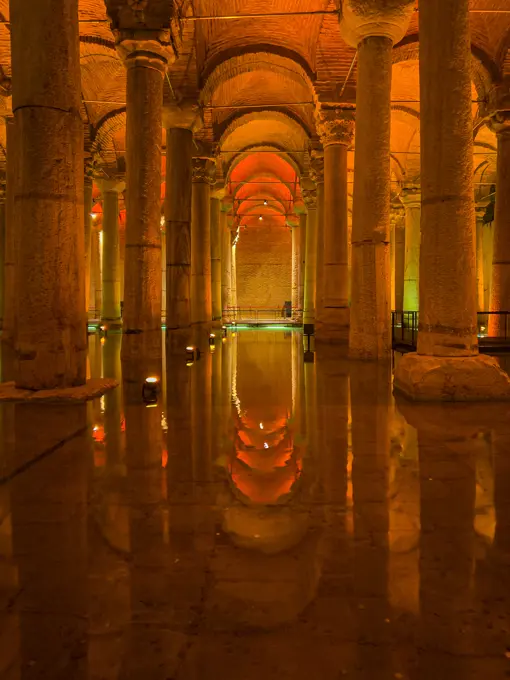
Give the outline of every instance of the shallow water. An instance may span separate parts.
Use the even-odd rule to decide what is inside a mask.
[[[335,350],[316,352],[313,363],[303,363],[302,337],[298,332],[246,330],[216,340],[216,347],[188,366],[185,355],[142,364],[120,366],[120,335],[110,334],[103,345],[95,335],[90,342],[90,375],[119,377],[122,387],[85,406],[3,405],[0,410],[0,677],[9,680],[44,678],[58,679],[257,680],[321,678],[499,680],[510,675],[510,406],[446,406],[394,403],[390,367],[346,360]],[[157,404],[142,400],[143,380],[151,374],[160,378]]]

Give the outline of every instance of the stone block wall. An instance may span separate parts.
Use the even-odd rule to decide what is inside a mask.
[[[291,300],[291,268],[292,252],[291,233],[290,229],[272,224],[267,219],[267,224],[242,229],[237,246],[237,288],[238,306],[242,308],[256,307],[261,308],[281,308],[286,300]]]

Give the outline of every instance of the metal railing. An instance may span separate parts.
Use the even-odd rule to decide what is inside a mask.
[[[289,324],[294,324],[301,323],[302,319],[302,310],[294,310],[294,312],[287,307],[275,308],[261,308],[249,307],[245,308],[239,307],[228,307],[223,310],[223,322],[228,323],[237,324],[244,323],[256,325]]]

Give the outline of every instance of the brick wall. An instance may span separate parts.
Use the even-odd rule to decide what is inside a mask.
[[[292,252],[291,233],[289,229],[269,224],[258,226],[251,226],[246,229],[241,229],[240,237],[237,246],[237,294],[239,307],[244,308],[252,307],[281,308],[286,300],[291,300],[291,266]]]

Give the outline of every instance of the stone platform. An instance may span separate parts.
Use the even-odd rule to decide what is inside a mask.
[[[120,384],[117,380],[109,378],[89,379],[84,385],[76,387],[34,391],[16,388],[15,383],[13,382],[0,383],[0,402],[45,402],[72,403],[88,401],[101,396],[105,393],[116,388]]]

